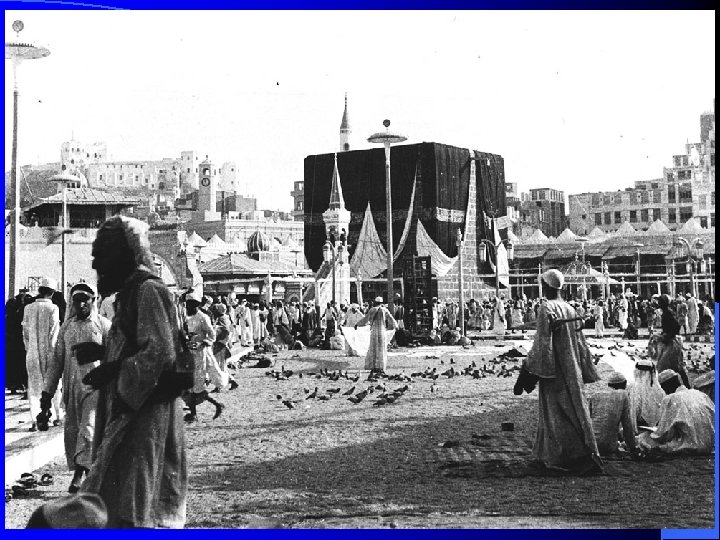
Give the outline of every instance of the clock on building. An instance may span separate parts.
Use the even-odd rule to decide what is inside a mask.
[[[201,182],[202,185],[208,187],[210,183],[210,179],[208,178],[203,178]]]

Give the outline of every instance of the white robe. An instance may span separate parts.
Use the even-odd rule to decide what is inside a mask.
[[[660,418],[654,432],[650,433],[644,433],[638,438],[638,442],[641,447],[647,449],[655,449],[668,454],[690,454],[709,455],[714,447],[715,433],[714,420],[715,408],[713,403],[708,396],[698,390],[688,389],[682,385],[672,394],[668,395],[663,399],[660,410]]]
[[[619,313],[618,320],[621,331],[627,329],[628,323],[628,313],[629,305],[627,299],[623,297],[619,303]]]
[[[95,420],[99,391],[83,383],[82,378],[89,372],[100,364],[100,360],[79,366],[73,346],[84,342],[92,342],[105,345],[111,322],[96,313],[92,313],[87,319],[81,320],[74,317],[66,320],[62,325],[59,333],[53,361],[47,372],[44,390],[52,395],[56,394],[58,385],[62,377],[63,401],[65,409],[64,434],[64,444],[68,469],[73,471],[77,465],[89,469],[92,463],[92,448],[95,426]]]
[[[388,339],[386,330],[394,330],[398,327],[396,321],[386,308],[379,306],[371,308],[368,312],[356,325],[360,327],[371,323],[371,333],[369,346],[365,361],[365,369],[372,369],[385,371],[387,367],[387,349]]]
[[[687,301],[688,311],[687,320],[688,318],[688,330],[690,334],[695,334],[699,320],[699,312],[697,302],[695,298],[691,296]]]
[[[53,356],[60,327],[59,316],[59,309],[50,299],[40,298],[25,307],[23,321],[23,334],[26,351],[26,363],[28,375],[28,397],[32,422],[35,423],[37,415],[41,412],[40,405],[40,400],[49,366],[53,363]],[[52,420],[58,420],[62,418],[61,404],[62,392],[59,388],[52,401]]]

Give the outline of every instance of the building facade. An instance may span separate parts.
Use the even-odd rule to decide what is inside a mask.
[[[506,198],[508,209],[507,214],[513,225],[513,233],[519,237],[529,237],[537,229],[541,230],[546,236],[556,237],[566,228],[567,220],[565,212],[565,197],[564,192],[550,188],[538,188],[532,189],[527,193],[518,193],[517,183],[506,183]]]
[[[703,228],[715,227],[715,121],[713,112],[705,112],[700,119],[701,143],[685,144],[685,153],[673,156],[672,166],[664,168],[662,177],[650,180],[636,181],[634,187],[610,192],[592,192],[569,195],[569,227],[574,233],[583,235],[598,227],[606,232],[616,231],[626,220],[639,230],[647,230],[654,221],[661,220],[672,230],[676,230],[691,218],[695,217]]]

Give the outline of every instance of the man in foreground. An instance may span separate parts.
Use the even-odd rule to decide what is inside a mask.
[[[593,474],[601,471],[602,467],[587,401],[583,391],[583,384],[600,380],[593,363],[591,354],[580,331],[582,324],[577,320],[576,311],[562,298],[561,291],[564,284],[563,274],[557,270],[551,269],[542,274],[543,295],[547,298],[540,306],[538,313],[537,330],[532,348],[523,364],[524,371],[539,379],[539,418],[536,439],[533,450],[533,457],[547,468],[559,469],[576,474]]]
[[[636,444],[629,397],[626,389],[628,380],[620,373],[614,372],[608,377],[606,388],[591,395],[589,399],[589,405],[591,418],[599,452],[603,456],[608,456],[617,453],[619,447],[618,436],[620,428],[622,428],[623,440],[631,451],[636,451]]]
[[[80,491],[99,494],[108,509],[108,528],[179,528],[184,526],[186,513],[187,475],[181,399],[173,378],[176,358],[180,349],[177,318],[171,293],[161,280],[150,271],[154,267],[147,237],[147,225],[135,219],[115,216],[102,225],[92,246],[93,268],[97,271],[99,293],[104,296],[117,291],[117,311],[108,335],[106,349],[92,343],[76,349],[78,361],[102,358],[102,363],[85,377],[84,382],[100,390],[96,420],[93,465]]]
[[[708,396],[701,392],[684,386],[678,373],[670,369],[660,372],[659,381],[666,395],[661,404],[660,420],[652,431],[644,433],[637,439],[640,447],[648,451],[658,451],[665,454],[683,454],[708,455],[713,452],[715,436],[714,420],[715,406]]]
[[[52,363],[49,367],[41,399],[41,410],[47,414],[61,378],[63,382],[63,401],[65,408],[64,443],[68,468],[75,472],[69,488],[69,493],[76,493],[79,489],[84,476],[90,468],[98,395],[98,391],[82,382],[84,376],[100,364],[98,360],[81,363],[76,356],[75,350],[79,344],[91,342],[103,346],[110,327],[110,321],[99,315],[95,301],[96,295],[94,290],[88,283],[79,283],[70,290],[71,304],[68,316],[62,325],[59,333]]]

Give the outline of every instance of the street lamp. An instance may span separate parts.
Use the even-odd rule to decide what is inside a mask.
[[[404,136],[396,133],[389,132],[390,120],[387,119],[383,121],[386,131],[373,134],[368,138],[368,142],[373,143],[383,143],[385,151],[386,200],[387,261],[387,290],[388,309],[390,313],[394,313],[393,305],[394,277],[393,259],[394,257],[393,246],[392,223],[391,179],[390,172],[390,147],[392,143],[399,143],[408,139]]]
[[[685,260],[689,274],[691,294],[697,298],[698,295],[696,290],[694,278],[694,259],[696,258],[702,260],[704,256],[704,243],[700,238],[696,238],[690,242],[682,237],[676,237],[674,242],[676,246],[683,245],[687,248],[687,258]],[[673,259],[673,271],[675,266],[675,259]],[[695,252],[693,255],[693,249],[694,248]]]
[[[638,297],[641,297],[641,293],[640,268],[641,267],[640,262],[640,248],[645,245],[639,243],[635,243],[630,246],[636,248],[636,258],[637,256],[636,265],[636,279],[637,293]]]
[[[575,240],[581,244],[582,276],[582,300],[585,301],[587,300],[587,296],[586,275],[588,271],[585,258],[585,244],[589,239],[585,237],[579,237]]]
[[[336,300],[336,265],[335,267],[336,252],[335,247],[329,241],[324,244],[323,249],[323,257],[324,261],[332,264],[332,298],[333,306]]]
[[[19,190],[17,176],[17,149],[18,127],[18,103],[19,89],[17,73],[17,69],[22,61],[43,58],[49,55],[50,51],[46,48],[19,42],[19,35],[24,27],[24,22],[17,20],[12,23],[12,28],[16,33],[16,42],[5,42],[5,58],[12,61],[14,86],[13,97],[13,133],[11,163],[11,185],[13,196],[13,204],[12,219],[10,225],[10,238],[8,282],[8,297],[13,297],[16,293],[18,236],[20,205]]]
[[[50,180],[62,183],[62,223],[59,223],[61,239],[61,291],[64,299],[67,291],[66,276],[66,250],[67,236],[71,231],[69,221],[67,202],[67,187],[69,183],[80,185],[80,179],[76,176],[66,172],[63,165],[63,172],[57,175],[52,176]]]
[[[496,244],[487,239],[480,239],[479,254],[480,261],[484,263],[487,261],[487,246],[493,249],[493,254],[496,254],[499,247],[504,244],[507,246],[507,251],[508,261],[512,261],[514,258],[514,245],[508,240],[504,240],[502,239]],[[495,267],[496,289],[496,298],[499,298],[499,265],[496,257]]]

